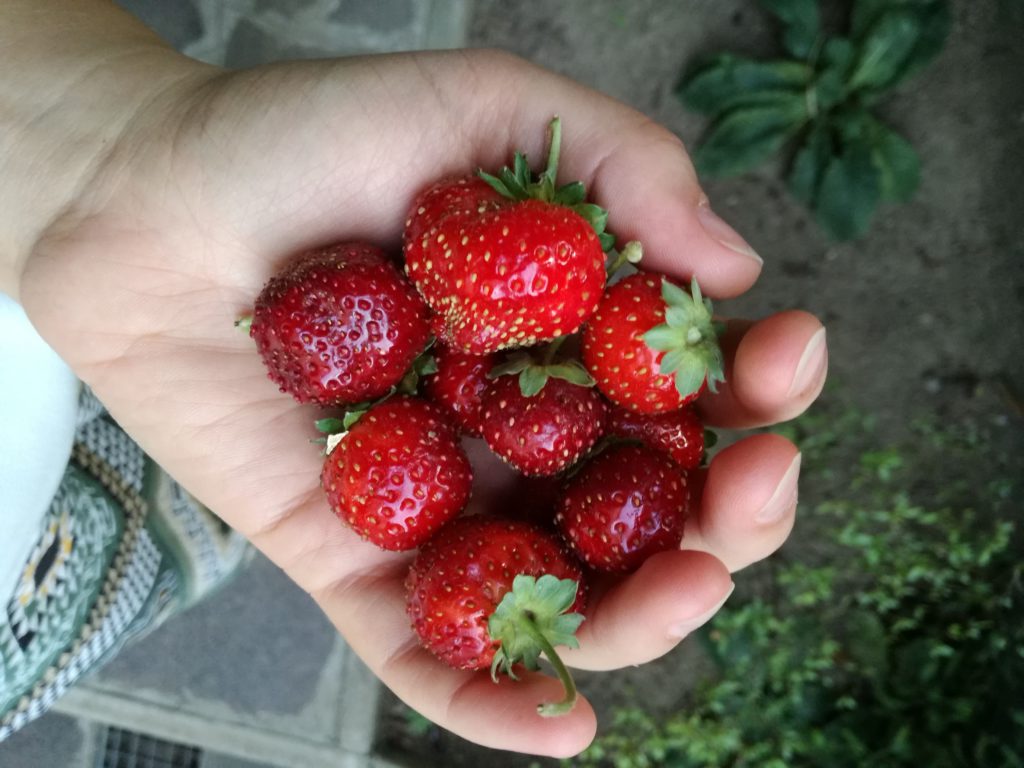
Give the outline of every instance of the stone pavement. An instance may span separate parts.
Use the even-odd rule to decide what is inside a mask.
[[[108,765],[203,768],[320,768],[382,768],[387,762],[373,755],[379,685],[306,595],[266,560],[259,556],[248,569],[216,595],[125,650],[100,673],[82,682],[58,703],[57,711],[41,718],[0,747],[0,765],[4,768],[104,768]],[[471,0],[117,0],[177,48],[206,62],[236,68],[277,60],[460,46],[465,40]],[[108,726],[198,748],[198,764],[181,757],[165,763],[140,748],[138,761],[119,764],[103,757],[111,748]]]

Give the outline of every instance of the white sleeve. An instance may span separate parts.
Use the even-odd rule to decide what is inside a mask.
[[[19,572],[39,535],[39,523],[55,494],[69,460],[75,429],[80,383],[68,367],[36,332],[20,306],[5,294],[0,293],[0,602],[5,605]]]

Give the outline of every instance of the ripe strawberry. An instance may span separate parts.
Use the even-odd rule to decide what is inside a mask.
[[[419,295],[380,249],[361,243],[338,244],[309,251],[268,282],[257,298],[250,331],[272,380],[301,403],[334,406],[376,399],[398,383],[425,346],[429,336],[428,310]]]
[[[613,406],[609,411],[607,432],[618,437],[637,440],[650,447],[668,454],[682,469],[691,469],[700,465],[705,447],[704,427],[694,408],[690,405],[678,410],[652,414],[644,414]]]
[[[420,545],[449,520],[458,515],[468,502],[472,480],[471,466],[459,443],[455,429],[434,405],[415,397],[397,396],[371,407],[349,430],[327,455],[320,480],[334,513],[365,538],[385,550],[409,550]]]
[[[482,435],[481,404],[483,394],[490,383],[486,376],[496,363],[496,355],[478,356],[441,346],[433,348],[437,371],[423,379],[426,395],[446,412],[452,420],[467,434],[477,437]]]
[[[552,136],[547,170],[534,182],[524,156],[516,153],[513,170],[504,169],[499,178],[486,175],[443,180],[422,193],[413,203],[404,234],[406,271],[435,314],[433,331],[444,343],[477,355],[513,347],[528,346],[576,331],[596,308],[605,283],[605,246],[611,238],[603,232],[607,214],[595,205],[585,203],[583,186],[577,183],[555,188],[561,129],[557,120],[552,122]]]
[[[702,297],[695,279],[689,293],[664,277],[637,272],[609,288],[584,332],[581,349],[583,362],[604,395],[615,404],[644,414],[675,410],[695,400],[706,386],[714,391],[717,382],[724,380],[722,355],[717,339],[717,328],[712,319],[710,301]]]
[[[406,578],[407,611],[422,646],[453,668],[476,670],[490,667],[493,678],[500,671],[515,677],[513,666],[520,663],[535,670],[540,652],[554,665],[567,690],[565,701],[540,705],[541,715],[557,715],[570,711],[575,701],[575,686],[552,646],[558,645],[576,646],[575,632],[582,620],[586,594],[580,567],[557,538],[529,524],[481,514],[454,520],[421,548]]]
[[[532,476],[554,475],[573,464],[590,449],[603,433],[606,407],[595,388],[580,385],[561,378],[549,377],[537,394],[524,395],[518,376],[504,375],[496,378],[485,392],[481,409],[484,438],[491,450],[520,472]]]
[[[608,449],[590,461],[567,483],[557,509],[556,522],[573,551],[593,569],[611,572],[631,572],[653,553],[679,548],[690,503],[686,474],[664,454],[642,446],[620,445]]]

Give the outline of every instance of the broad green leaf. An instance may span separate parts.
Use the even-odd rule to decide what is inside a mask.
[[[687,75],[677,92],[680,97],[690,109],[705,114],[714,115],[741,106],[750,106],[771,103],[804,89],[811,81],[813,74],[811,67],[801,62],[789,61],[777,61],[761,62],[724,54],[703,65],[699,66]]]
[[[921,24],[916,14],[906,9],[895,8],[882,14],[861,43],[858,59],[849,83],[850,89],[878,89],[885,88],[896,80],[916,43],[921,29]]]
[[[846,240],[859,236],[865,232],[880,198],[880,174],[874,162],[870,145],[862,141],[855,141],[846,145],[841,153],[829,162],[821,182],[815,211],[818,222],[830,235],[839,240]]]
[[[789,96],[785,101],[770,105],[740,108],[730,112],[716,122],[694,153],[694,160],[699,173],[711,177],[718,177],[741,174],[761,164],[780,149],[788,139],[798,131],[807,120],[807,106],[803,93]]]
[[[801,58],[806,58],[811,54],[820,30],[820,17],[818,0],[760,0],[762,6],[777,17],[783,23],[783,43],[789,53]]]
[[[884,11],[900,3],[902,0],[855,0],[851,13],[851,35],[858,41],[863,40],[871,27]]]
[[[911,199],[918,186],[920,179],[920,161],[918,155],[908,141],[891,129],[872,118],[871,139],[874,160],[880,172],[880,191],[883,200],[905,202]]]
[[[855,59],[856,51],[852,42],[845,38],[836,37],[828,40],[823,49],[820,60],[819,69],[813,88],[808,90],[809,108],[812,117],[826,112],[847,98],[848,94],[847,85],[849,75]]]
[[[800,201],[809,207],[813,207],[815,202],[824,172],[833,155],[833,144],[830,132],[824,125],[817,124],[812,127],[794,158],[787,180],[790,192]]]
[[[900,72],[889,84],[894,84],[925,67],[941,50],[947,37],[951,23],[950,9],[948,0],[857,0],[851,18],[851,33],[856,40],[861,41],[865,39],[874,25],[888,9],[897,8],[914,14],[918,20],[919,30],[917,39],[912,49],[902,64]]]
[[[923,17],[932,13],[943,6],[948,6],[947,0],[855,0],[851,13],[850,24],[850,34],[856,41],[862,41],[869,32],[871,28],[886,11],[894,8],[907,9]]]
[[[918,11],[920,28],[916,43],[904,62],[901,70],[892,83],[892,85],[923,69],[939,54],[948,36],[951,24],[949,5],[945,0],[923,5]]]

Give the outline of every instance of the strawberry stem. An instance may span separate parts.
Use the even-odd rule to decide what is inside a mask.
[[[545,717],[561,716],[571,711],[575,705],[577,698],[577,690],[575,682],[571,674],[551,644],[544,635],[537,627],[531,614],[526,612],[521,619],[521,626],[537,644],[553,667],[562,685],[565,692],[563,699],[557,702],[545,702],[538,705],[538,713]]]
[[[235,327],[244,333],[249,334],[253,320],[253,315],[246,315],[237,319],[234,324]]]
[[[575,601],[580,582],[570,579],[560,579],[548,573],[538,578],[524,574],[517,574],[513,580],[512,589],[505,594],[488,620],[488,631],[492,639],[501,643],[492,660],[491,675],[496,681],[499,671],[514,677],[513,666],[520,663],[530,670],[539,670],[538,660],[542,653],[548,658],[562,683],[565,694],[561,701],[541,703],[537,711],[544,717],[563,715],[572,710],[577,698],[576,687],[571,675],[555,651],[554,645],[579,646],[575,634],[584,618],[580,613],[566,613]]]
[[[553,191],[556,182],[558,165],[560,159],[561,127],[560,118],[556,116],[551,121],[549,125],[549,147],[547,165],[542,177],[542,184],[544,179],[549,179],[550,187]]]
[[[627,264],[636,264],[641,261],[643,253],[642,246],[639,241],[628,241],[619,253],[614,253],[607,268],[607,276],[608,280]]]

